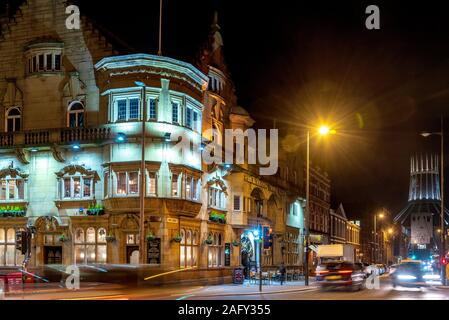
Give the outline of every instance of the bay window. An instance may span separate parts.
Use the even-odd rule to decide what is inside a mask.
[[[135,121],[139,120],[140,116],[140,101],[139,97],[136,96],[132,97],[125,97],[117,98],[114,102],[114,121]]]
[[[172,198],[173,197],[179,197],[179,185],[178,181],[179,179],[179,175],[177,174],[172,174],[171,189]]]
[[[138,195],[139,193],[139,173],[137,172],[117,172],[116,175],[116,195],[122,196],[131,195]]]
[[[179,104],[173,102],[172,105],[172,122],[176,124],[179,124]]]
[[[148,179],[148,187],[147,191],[150,196],[157,196],[157,176],[155,172],[149,172]]]
[[[187,106],[186,113],[186,125],[188,128],[192,128],[192,112],[193,112],[192,108],[188,107]]]
[[[156,99],[152,98],[150,98],[149,101],[149,119],[152,120],[157,120],[157,105]]]

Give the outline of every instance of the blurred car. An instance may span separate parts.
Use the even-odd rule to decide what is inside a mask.
[[[380,273],[380,271],[377,265],[373,264],[366,266],[364,270],[365,270],[365,272],[369,275],[367,276],[374,275],[379,275]]]
[[[396,270],[390,276],[392,281],[393,289],[397,286],[414,287],[420,287],[426,285],[424,277],[425,273],[423,270],[422,265],[418,260],[413,262],[404,262],[397,266]]]
[[[354,291],[363,289],[364,282],[366,275],[361,265],[349,262],[339,261],[334,261],[321,264],[317,267],[316,272],[316,281],[320,286],[322,290],[333,288],[344,288],[353,290]]]
[[[368,264],[362,263],[354,263],[354,265],[356,265],[362,270],[364,274],[364,278],[366,279],[370,274],[366,271],[366,266],[367,268]]]
[[[394,264],[390,266],[389,271],[390,274],[394,273],[397,268],[399,265],[400,264]]]
[[[378,264],[376,265],[379,271],[379,275],[383,275],[386,271],[385,266],[382,264]]]

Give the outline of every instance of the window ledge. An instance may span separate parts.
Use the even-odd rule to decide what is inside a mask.
[[[27,74],[27,78],[32,78],[47,77],[57,75],[64,76],[65,74],[65,72],[63,71],[37,71],[39,72],[29,73]]]
[[[82,198],[78,199],[59,199],[54,201],[56,206],[58,209],[77,208],[86,208],[86,209],[91,205],[95,204],[96,200],[92,198]]]
[[[28,201],[26,200],[0,200],[0,206],[17,205],[21,205],[26,206],[28,205]]]

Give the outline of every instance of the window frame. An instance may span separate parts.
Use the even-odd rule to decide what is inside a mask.
[[[85,110],[85,106],[84,102],[79,100],[75,100],[75,101],[70,102],[67,109],[67,127],[70,128],[83,128],[85,125],[85,114],[86,116]],[[76,122],[76,126],[72,127],[70,119],[71,115],[75,115]],[[82,110],[71,110],[74,105],[77,105],[75,104],[79,104],[82,106]],[[79,114],[82,114],[82,123],[80,123]]]
[[[23,127],[22,120],[22,111],[20,107],[15,106],[10,108],[6,110],[5,115],[5,132],[10,133],[18,132],[22,131],[22,125]],[[12,115],[11,117],[10,113],[13,111],[17,111],[20,115]],[[12,120],[12,124],[13,126],[12,130],[8,130],[10,129],[9,120]],[[18,129],[16,128],[17,124],[17,120],[19,122],[18,125]]]

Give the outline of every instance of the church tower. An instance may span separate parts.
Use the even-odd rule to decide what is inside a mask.
[[[404,239],[407,239],[407,255],[418,259],[427,260],[432,256],[438,254],[441,238],[440,224],[441,206],[440,173],[439,160],[438,156],[433,154],[429,155],[418,154],[411,157],[410,162],[410,181],[408,202],[406,207],[395,216],[394,221],[396,223],[401,224],[403,232]],[[445,208],[445,221],[447,226],[449,219],[449,212]]]

